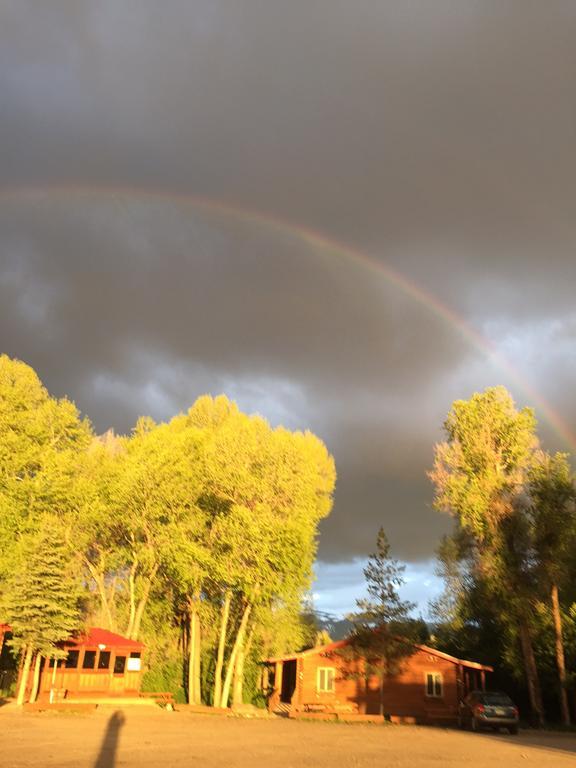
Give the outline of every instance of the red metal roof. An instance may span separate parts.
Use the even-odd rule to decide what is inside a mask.
[[[130,639],[102,628],[90,627],[86,633],[70,639],[67,644],[91,646],[96,646],[103,645],[118,648],[143,649],[145,645],[138,641]]]
[[[66,645],[82,645],[95,647],[102,645],[118,648],[136,649],[141,650],[146,646],[142,643],[101,628],[89,627],[86,632],[75,637],[71,637],[66,643]],[[9,624],[0,624],[0,632],[6,632],[11,630]]]

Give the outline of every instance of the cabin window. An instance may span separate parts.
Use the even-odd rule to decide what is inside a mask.
[[[64,666],[69,669],[75,669],[78,667],[79,655],[79,650],[71,650],[68,651]]]
[[[110,651],[101,651],[99,656],[98,665],[98,669],[102,669],[105,670],[109,669],[110,663],[110,658],[111,654]]]
[[[126,658],[125,656],[116,656],[114,664],[114,674],[123,674],[125,670],[125,666]]]
[[[141,652],[131,652],[129,657],[127,661],[127,671],[141,671]]]
[[[318,692],[334,692],[334,684],[335,672],[334,668],[328,667],[323,668],[318,668],[317,673],[317,688]]]
[[[83,665],[83,669],[94,669],[95,665],[96,657],[96,651],[86,650],[84,653]]]
[[[431,697],[439,698],[443,696],[443,681],[441,673],[426,673],[426,680],[425,684],[426,692],[426,696]]]

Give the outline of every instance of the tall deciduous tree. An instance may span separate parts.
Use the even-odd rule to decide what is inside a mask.
[[[563,585],[570,560],[573,556],[576,537],[576,513],[575,502],[576,496],[574,482],[567,455],[560,453],[552,455],[540,451],[530,472],[529,479],[529,488],[533,526],[533,541],[539,579],[548,590],[555,634],[555,652],[559,686],[559,695],[562,720],[565,725],[570,725],[570,716],[566,686],[566,670],[559,589]]]
[[[511,396],[504,387],[496,387],[474,395],[469,401],[455,401],[444,424],[447,440],[435,447],[435,463],[430,476],[436,486],[435,507],[453,515],[462,529],[471,537],[476,566],[483,581],[502,607],[503,619],[517,626],[533,715],[537,724],[542,725],[544,716],[537,668],[534,654],[532,621],[535,583],[530,554],[530,532],[525,513],[528,473],[534,461],[538,443],[535,433],[535,419],[531,408],[517,410]]]
[[[133,435],[126,443],[126,451],[119,456],[120,467],[117,484],[113,489],[119,544],[125,549],[128,569],[129,612],[125,633],[129,638],[138,639],[146,605],[159,578],[170,567],[175,540],[181,539],[182,532],[194,529],[201,478],[201,463],[199,459],[202,439],[197,429],[181,429],[178,421],[156,426],[150,419],[139,420]]]
[[[257,618],[267,606],[292,600],[295,594],[300,595],[309,583],[316,547],[317,522],[330,512],[335,476],[334,462],[321,441],[309,433],[294,433],[282,428],[273,429],[262,417],[245,415],[221,397],[213,401],[204,398],[188,413],[197,425],[205,425],[212,435],[206,445],[204,487],[199,505],[210,514],[209,537],[212,556],[209,588],[222,610],[216,662],[214,704],[226,707],[232,690],[234,703],[239,703],[242,693],[243,665],[250,639],[258,632]]]

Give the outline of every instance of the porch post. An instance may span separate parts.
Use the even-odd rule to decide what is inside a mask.
[[[483,669],[480,674],[481,680],[481,690],[485,691],[485,672]]]
[[[282,689],[283,669],[283,662],[281,661],[276,662],[275,679],[275,689],[278,695],[278,698],[280,701]]]
[[[276,661],[275,665],[274,686],[268,699],[268,710],[274,712],[280,702],[282,686],[282,661]]]

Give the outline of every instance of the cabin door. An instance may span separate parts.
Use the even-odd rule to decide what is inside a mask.
[[[296,660],[292,660],[283,662],[282,677],[282,682],[280,702],[290,704],[296,687],[297,663]]]

